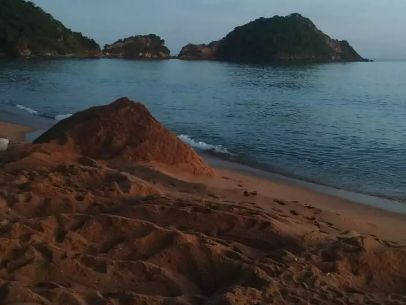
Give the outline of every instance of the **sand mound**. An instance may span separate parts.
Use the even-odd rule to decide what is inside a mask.
[[[186,145],[154,118],[143,104],[133,102],[126,98],[122,98],[106,106],[94,107],[77,113],[69,118],[61,121],[34,141],[34,143],[50,143],[64,146],[68,150],[95,159],[112,161],[116,164],[143,163],[154,163],[158,165],[170,166],[176,169],[197,175],[214,175],[213,171],[190,147]]]
[[[112,204],[130,198],[148,196],[160,196],[162,193],[158,188],[147,181],[116,169],[112,169],[101,165],[95,160],[75,154],[65,153],[59,145],[43,144],[34,145],[26,144],[13,146],[8,152],[2,154],[0,160],[0,203],[2,199],[12,208],[13,214],[23,215],[27,217],[52,215],[63,212],[84,212],[92,208],[96,204]]]
[[[242,305],[271,304],[406,304],[406,247],[403,243],[386,241],[349,230],[336,231],[333,224],[326,223],[329,229],[320,225],[325,220],[321,210],[304,207],[301,212],[291,213],[290,202],[267,199],[268,211],[253,202],[246,202],[246,196],[240,192],[237,202],[206,192],[214,190],[195,183],[179,180],[144,166],[112,168],[99,161],[64,150],[63,146],[49,144],[25,145],[15,146],[0,155],[0,304],[123,305],[131,304],[174,305]],[[320,228],[336,233],[319,232]],[[316,223],[310,226],[310,220]]]

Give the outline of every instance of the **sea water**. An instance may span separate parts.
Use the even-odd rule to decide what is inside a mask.
[[[406,201],[406,61],[377,61],[373,63],[348,63],[293,65],[247,65],[205,61],[165,60],[161,61],[99,60],[38,60],[25,60],[0,60],[0,119],[13,120],[43,128],[69,116],[73,113],[91,106],[105,104],[124,96],[145,103],[155,117],[187,143],[199,150],[204,150],[219,157],[266,171],[347,190]]]

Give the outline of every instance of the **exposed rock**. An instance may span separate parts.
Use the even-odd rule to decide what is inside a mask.
[[[181,51],[178,56],[179,58],[184,59],[201,59],[210,60],[214,59],[214,56],[219,45],[219,41],[214,41],[207,45],[205,44],[196,45],[194,44],[189,44],[183,47]]]
[[[66,151],[83,155],[98,160],[106,160],[116,164],[146,163],[148,164],[168,166],[175,170],[197,175],[213,175],[213,171],[190,147],[185,144],[174,134],[168,130],[152,116],[146,107],[140,103],[135,103],[126,98],[122,98],[106,106],[93,107],[77,113],[70,117],[61,121],[34,141],[34,143],[48,143],[62,145]]]
[[[170,55],[170,51],[165,45],[165,41],[158,36],[151,34],[150,35],[140,36],[135,36],[119,40],[111,45],[106,45],[103,52],[106,57],[120,58],[135,59],[168,59]]]
[[[0,152],[3,151],[7,150],[9,144],[9,140],[5,138],[0,138]]]

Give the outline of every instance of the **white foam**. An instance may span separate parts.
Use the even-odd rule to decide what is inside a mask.
[[[70,117],[73,115],[71,114],[59,114],[55,116],[55,120],[59,121]]]
[[[202,150],[212,151],[220,153],[228,154],[232,155],[231,154],[227,149],[220,145],[216,145],[208,144],[204,142],[200,141],[196,141],[189,136],[187,135],[182,134],[177,137],[185,143],[195,148]]]
[[[38,111],[28,107],[18,104],[16,104],[15,107],[19,109],[27,112],[33,115],[38,116],[44,116],[42,117],[50,118],[50,117],[43,114]],[[68,118],[69,117],[73,115],[71,114],[67,113],[69,114],[59,114],[54,117],[54,119],[58,121]]]
[[[19,109],[23,110],[33,115],[39,115],[39,112],[35,110],[28,107],[22,106],[24,105],[16,104],[15,107]]]

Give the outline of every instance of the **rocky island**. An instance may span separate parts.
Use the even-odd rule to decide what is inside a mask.
[[[339,62],[368,61],[359,55],[347,41],[340,41],[331,38],[316,27],[314,23],[310,20],[297,13],[284,17],[276,16],[272,18],[260,18],[245,25],[236,28],[220,41],[206,45],[188,45],[182,48],[178,58],[185,59],[206,59],[241,62]]]
[[[165,41],[158,36],[153,34],[147,35],[140,35],[134,36],[119,40],[112,44],[105,46],[103,52],[106,57],[118,58],[135,59],[168,59],[170,55],[170,51],[165,45]]]
[[[215,53],[220,43],[219,41],[214,41],[207,45],[205,44],[198,44],[200,45],[193,44],[189,44],[183,47],[179,55],[180,59],[205,59],[209,60],[214,59]]]
[[[0,0],[0,56],[24,56],[26,57],[33,56],[57,57],[61,56],[90,57],[99,56],[101,51],[99,45],[93,40],[86,37],[80,33],[74,32],[64,26],[60,21],[56,20],[49,14],[45,12],[33,3],[20,0]]]

